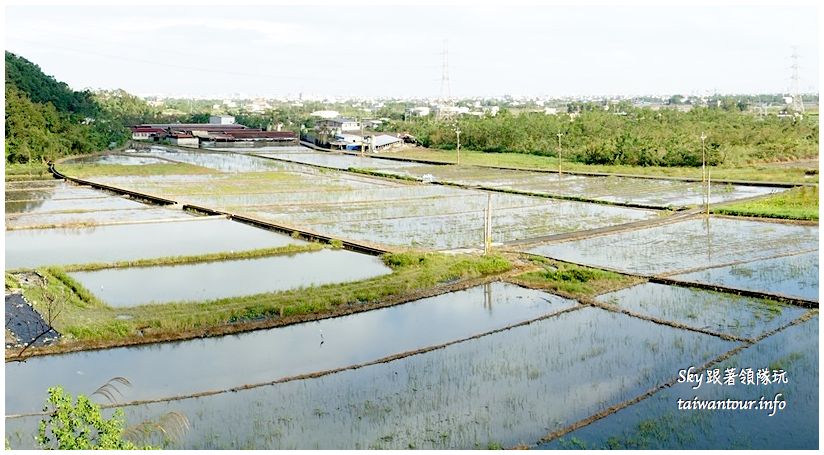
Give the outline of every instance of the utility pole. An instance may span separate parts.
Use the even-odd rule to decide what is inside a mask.
[[[455,129],[457,140],[457,160],[456,164],[460,164],[460,136],[461,132],[460,128],[456,124],[456,131]]]
[[[364,155],[364,135],[363,124],[362,119],[359,118],[360,128],[360,136],[361,140],[360,151],[360,156],[363,157]]]
[[[558,141],[558,175],[559,179],[561,178],[562,170],[561,165],[561,138],[562,134],[560,131],[557,133]]]
[[[706,164],[705,144],[705,140],[707,137],[704,132],[702,132],[700,138],[702,142],[702,184],[706,183]]]

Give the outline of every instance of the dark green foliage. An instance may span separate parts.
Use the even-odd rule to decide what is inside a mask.
[[[576,116],[529,113],[514,115],[504,112],[494,117],[462,117],[459,121],[462,148],[497,153],[503,152],[558,156],[558,131],[562,133],[561,156],[563,160],[592,164],[652,166],[700,166],[702,162],[701,131],[706,133],[706,161],[708,165],[735,164],[818,156],[818,125],[816,116],[808,116],[799,120],[781,119],[774,115],[764,117],[740,112],[737,106],[712,108],[697,107],[686,113],[666,108],[659,111],[628,106],[594,109],[591,104],[571,103],[570,109]],[[451,150],[456,148],[455,122],[439,122],[432,118],[393,122],[389,128],[396,131],[408,131],[419,139],[423,146]]]
[[[119,145],[130,137],[123,121],[129,117],[120,117],[118,111],[124,105],[112,105],[111,110],[101,107],[89,91],[74,92],[64,83],[44,74],[38,66],[19,56],[6,52],[6,75],[5,94],[6,98],[5,131],[6,136],[5,151],[7,163],[43,162],[67,155],[107,149],[111,143]]]
[[[60,113],[67,113],[82,117],[96,117],[100,110],[89,91],[76,92],[70,89],[67,84],[57,81],[51,76],[45,75],[39,66],[10,52],[5,52],[5,65],[6,84],[15,86],[34,103],[44,104],[51,103]]]

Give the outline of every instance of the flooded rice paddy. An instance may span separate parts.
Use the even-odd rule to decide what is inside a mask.
[[[646,228],[578,240],[540,246],[530,249],[531,253],[598,267],[605,267],[638,274],[658,274],[723,265],[735,262],[765,258],[796,251],[800,253],[818,248],[818,226],[796,225],[712,217],[708,219],[695,219]]]
[[[59,384],[72,394],[89,394],[115,376],[127,377],[133,386],[119,388],[129,425],[176,410],[186,416],[191,426],[181,439],[161,443],[168,448],[229,449],[474,448],[532,446],[549,434],[673,381],[681,368],[701,365],[737,348],[745,348],[714,367],[783,369],[790,375],[788,385],[726,387],[705,385],[699,391],[678,383],[538,448],[816,448],[818,444],[818,318],[787,327],[808,310],[779,303],[690,288],[647,283],[599,296],[597,300],[615,312],[500,281],[353,315],[227,336],[38,357],[6,364],[6,416],[40,411],[48,387]],[[87,162],[138,166],[171,160],[211,168],[210,174],[98,176],[90,180],[343,238],[393,246],[444,249],[480,246],[487,200],[492,201],[493,242],[521,241],[663,217],[658,211],[407,182],[316,168],[366,168],[431,180],[661,207],[701,203],[696,184],[672,181],[564,175],[457,166],[431,166],[317,152],[301,147],[263,147],[238,152],[194,152],[155,147],[126,154],[92,157]],[[6,230],[6,268],[113,261],[247,250],[305,242],[224,219],[198,218],[176,208],[157,207],[59,181],[6,183],[7,227],[55,226],[59,228]],[[687,220],[530,248],[530,252],[564,260],[642,274],[669,274],[670,278],[787,295],[817,301],[818,227],[712,217]],[[111,307],[183,301],[180,307],[209,304],[207,300],[365,279],[390,272],[379,259],[332,249],[255,259],[71,273],[73,277]],[[788,402],[782,414],[678,411],[677,399],[771,397],[781,392]],[[6,435],[12,448],[32,448],[40,416],[6,418]],[[766,188],[722,185],[712,189],[715,202],[766,193]],[[252,156],[259,152],[288,162]],[[195,222],[160,222],[175,217]],[[752,346],[746,341],[769,335]]]
[[[585,308],[534,323],[407,358],[316,378],[261,387],[235,393],[127,408],[127,418],[133,422],[174,409],[188,416],[192,428],[178,446],[190,448],[471,448],[493,442],[505,446],[534,442],[550,430],[560,428],[611,405],[636,396],[652,385],[672,377],[682,363],[702,363],[728,350],[735,344],[707,335],[684,331],[597,309]],[[171,371],[163,371],[170,383],[189,386],[189,381],[173,380]],[[18,423],[7,418],[7,431],[13,434]],[[144,386],[133,379],[135,393]],[[167,359],[162,354],[152,358]],[[223,364],[206,361],[215,366]]]
[[[116,165],[129,165],[136,166],[152,164],[159,164],[168,163],[167,160],[160,159],[147,156],[139,156],[123,154],[103,154],[71,159],[65,161],[66,164],[93,164]],[[132,154],[137,151],[131,150]]]
[[[806,310],[797,306],[783,305],[775,302],[704,290],[650,283],[646,283],[618,291],[601,295],[596,300],[648,317],[679,323],[692,328],[707,330],[715,333],[731,335],[744,338],[753,338],[783,326],[804,314]]]
[[[472,166],[436,165],[384,159],[380,155],[366,156],[325,152],[314,152],[307,149],[306,153],[267,151],[259,154],[284,160],[346,170],[350,168],[378,170],[385,173],[399,175],[432,181],[519,191],[557,196],[578,197],[616,203],[645,205],[664,208],[702,205],[707,200],[702,182],[687,182],[676,180],[650,179],[614,176],[591,176],[529,171]],[[711,184],[709,202],[716,203],[764,195],[783,191],[785,189],[763,186],[723,184]]]
[[[73,393],[89,393],[116,375],[127,377],[135,386],[126,390],[128,400],[160,398],[250,384],[372,361],[391,355],[464,338],[574,307],[576,302],[556,296],[503,283],[491,284],[368,312],[278,328],[220,337],[32,358],[23,363],[6,365],[6,414],[32,412],[42,408],[43,393],[51,384],[58,383]]]
[[[34,229],[6,231],[5,236],[6,245],[5,254],[7,269],[38,266],[98,262],[111,262],[144,258],[190,255],[273,247],[303,243],[293,238],[223,219],[206,219],[188,222],[153,223],[53,229]]]
[[[390,273],[390,269],[378,258],[343,250],[324,250],[293,255],[169,266],[111,269],[87,272],[76,272],[69,274],[106,304],[115,307],[133,306],[154,303],[185,301],[205,301],[228,297],[274,292],[333,283],[362,280]]]
[[[685,274],[672,276],[673,279],[719,285],[739,289],[758,291],[815,301],[819,301],[819,264],[818,251],[808,253],[754,261],[722,267],[712,268]]]
[[[215,208],[291,226],[301,226],[325,235],[392,246],[411,246],[430,249],[449,249],[482,246],[487,197],[491,194],[493,217],[493,241],[499,243],[617,225],[659,217],[657,211],[481,191],[372,178],[227,152],[201,154],[185,160],[226,172],[214,175],[97,177],[95,181],[164,197],[184,203]],[[183,161],[179,155],[194,155],[190,152],[168,152],[155,147],[153,154]],[[287,166],[278,170],[246,166],[250,160],[269,161],[272,167]],[[300,159],[317,154],[291,153]],[[321,155],[327,157],[357,158],[344,155]],[[232,161],[238,166],[222,166],[226,160]]]
[[[819,318],[815,317],[807,322],[784,330],[710,368],[725,371],[729,368],[742,369],[780,369],[786,372],[786,382],[727,385],[705,384],[694,390],[695,385],[684,382],[663,390],[636,404],[539,447],[546,449],[679,449],[702,450],[722,448],[743,450],[762,449],[816,449],[819,445],[819,368]],[[741,410],[679,410],[677,400],[757,400],[773,400],[778,393],[787,402],[782,410],[763,409]]]

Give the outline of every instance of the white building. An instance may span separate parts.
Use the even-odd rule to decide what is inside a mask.
[[[227,125],[235,123],[235,117],[226,115],[214,115],[210,116],[209,123],[212,124],[216,124]]]
[[[425,106],[418,106],[420,107],[415,107],[409,110],[409,114],[417,116],[422,117],[429,116],[431,111],[429,107]]]
[[[315,111],[310,114],[310,116],[318,117],[326,119],[334,119],[340,117],[340,113],[336,111],[332,110],[322,110],[320,111]]]
[[[339,117],[332,119],[327,119],[319,120],[316,124],[316,129],[323,130],[336,134],[348,131],[356,131],[360,130],[361,126],[359,122],[354,120]]]

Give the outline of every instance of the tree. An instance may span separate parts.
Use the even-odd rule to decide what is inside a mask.
[[[98,405],[91,402],[88,397],[79,394],[74,404],[71,395],[63,391],[62,386],[48,388],[48,401],[43,411],[49,413],[47,419],[40,422],[37,440],[41,447],[47,449],[70,450],[88,450],[92,449],[113,450],[123,450],[150,449],[151,447],[139,447],[133,443],[123,438],[124,428],[123,410],[117,409],[111,419],[104,418]]]

